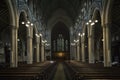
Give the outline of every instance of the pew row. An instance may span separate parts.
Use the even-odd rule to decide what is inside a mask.
[[[2,70],[0,70],[0,80],[10,80],[8,79],[13,80],[48,80],[50,76],[53,76],[50,74],[49,76],[48,71],[49,73],[53,73],[52,72],[56,65],[56,63],[49,63],[42,65],[44,64],[42,64],[36,63],[38,64],[33,64],[23,65],[16,68],[10,68]]]
[[[65,62],[66,72],[66,74],[70,75],[68,76],[70,80],[98,80],[96,79],[102,80],[106,80],[104,79],[109,80],[117,80],[118,79],[119,80],[120,78],[120,68],[118,67],[110,67],[108,68],[97,66],[96,67],[92,65],[91,67],[91,64],[87,64],[87,65],[79,63],[80,64],[79,66],[77,62],[77,64],[72,62]]]

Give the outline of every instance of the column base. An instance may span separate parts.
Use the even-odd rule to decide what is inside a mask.
[[[37,63],[41,61],[36,61]]]
[[[89,63],[90,64],[94,64],[96,62],[94,60],[90,60]]]
[[[82,60],[82,62],[87,62],[84,60]]]
[[[31,61],[27,61],[27,64],[33,64],[33,62]]]
[[[10,67],[13,68],[19,67],[16,65],[18,64],[13,63],[10,63]]]
[[[104,63],[104,67],[112,67],[112,64],[110,63],[106,64],[108,63]]]

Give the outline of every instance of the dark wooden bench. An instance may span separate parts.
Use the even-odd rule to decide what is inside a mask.
[[[0,80],[10,80],[8,79],[13,80],[36,80],[40,78],[40,74],[39,76],[38,73],[29,72],[25,73],[19,73],[21,72],[15,73],[11,73],[13,72],[9,73],[4,73],[0,74]],[[41,78],[41,80],[42,80],[42,79]]]
[[[79,65],[75,63],[70,64],[72,63],[66,63],[69,68],[69,66],[74,69],[75,72],[76,70],[76,74],[73,76],[77,77],[72,80],[82,80],[86,79],[84,80],[89,79],[87,80],[92,79],[109,79],[113,80],[116,79],[120,79],[120,68],[116,67],[106,68],[98,66],[96,66],[89,64],[81,64]]]
[[[36,64],[30,65],[19,66],[18,68],[8,68],[4,70],[1,70],[0,73],[0,80],[10,80],[8,79],[13,80],[47,80],[48,77],[47,72],[48,70],[49,72],[49,68],[50,70],[52,66],[54,69],[54,64],[48,63],[49,64],[41,65],[38,64],[34,65]]]

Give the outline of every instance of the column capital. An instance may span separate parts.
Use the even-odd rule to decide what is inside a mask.
[[[41,46],[44,46],[45,44],[46,43],[41,43]]]
[[[38,43],[39,45],[40,41],[40,37],[37,37],[36,35],[36,43]]]

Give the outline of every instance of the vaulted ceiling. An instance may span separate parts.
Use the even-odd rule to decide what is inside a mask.
[[[41,13],[43,20],[47,22],[52,16],[54,13],[55,12],[59,9],[60,9],[64,10],[67,14],[67,16],[69,16],[73,22],[74,22],[79,13],[79,9],[81,4],[81,0],[39,0],[38,4],[40,8],[41,12]]]
[[[6,26],[9,26],[9,13],[7,5],[5,1],[6,0],[2,0],[4,1],[1,1],[0,8],[0,29],[1,27],[0,31],[6,28]]]
[[[116,0],[112,2],[114,3],[113,4],[111,10],[111,15],[112,13],[111,17],[112,25],[114,27],[111,27],[112,31],[112,33],[119,34],[120,32],[120,0]]]

